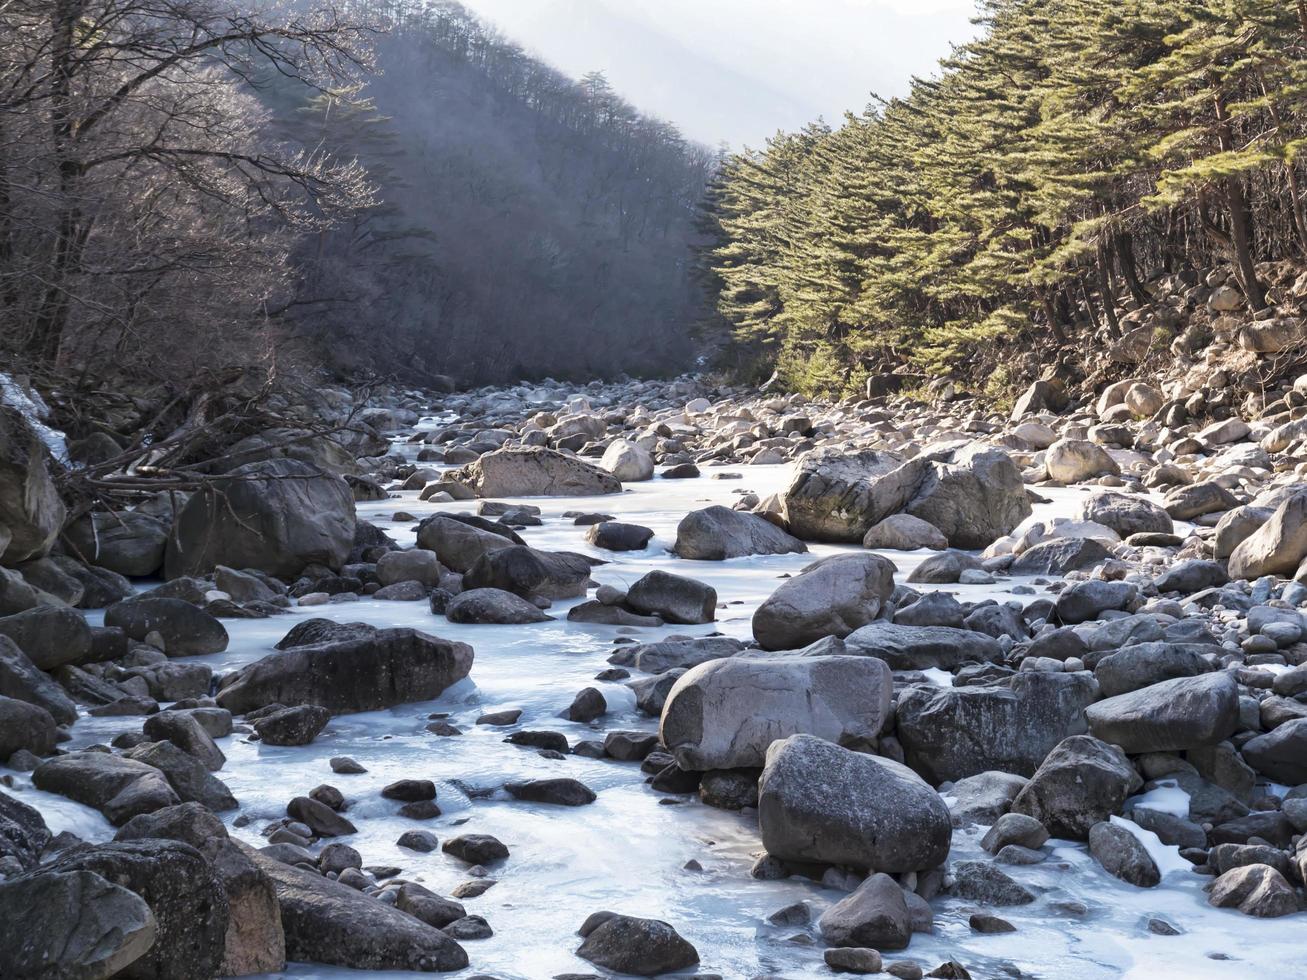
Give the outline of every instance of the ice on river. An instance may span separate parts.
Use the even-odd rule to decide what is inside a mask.
[[[397,864],[406,876],[444,894],[468,877],[462,864],[440,853],[418,854],[395,847],[402,831],[425,826],[443,839],[461,833],[493,833],[511,848],[511,859],[492,871],[500,883],[466,906],[492,923],[494,938],[467,943],[472,973],[535,980],[588,967],[574,956],[577,928],[592,911],[603,909],[668,920],[700,950],[703,971],[730,977],[827,975],[819,945],[788,941],[798,930],[767,925],[768,914],[794,901],[809,901],[817,914],[842,895],[805,880],[758,882],[748,872],[759,846],[755,817],[713,809],[692,801],[665,806],[646,786],[639,765],[571,756],[559,762],[502,742],[504,731],[472,724],[486,710],[522,708],[521,727],[561,730],[572,741],[601,735],[599,730],[555,717],[582,687],[598,686],[611,706],[602,728],[655,729],[655,721],[639,715],[625,686],[593,681],[621,635],[648,640],[674,633],[748,635],[751,613],[786,574],[837,548],[816,546],[811,555],[746,558],[720,563],[679,561],[666,553],[682,515],[696,507],[732,503],[738,489],[767,494],[783,486],[786,467],[742,467],[739,480],[698,479],[635,484],[619,496],[530,500],[543,509],[544,525],[522,533],[537,548],[588,551],[611,561],[594,572],[598,581],[625,586],[653,567],[671,570],[712,583],[726,607],[715,625],[635,631],[565,622],[566,602],[555,605],[552,622],[522,626],[458,626],[430,614],[425,603],[363,601],[314,607],[267,620],[227,620],[231,647],[204,660],[222,672],[264,656],[297,619],[310,616],[420,628],[473,644],[477,655],[471,676],[433,702],[335,718],[313,745],[286,749],[245,741],[239,734],[219,742],[229,761],[221,773],[252,822],[231,832],[257,845],[261,826],[283,815],[286,801],[323,783],[333,783],[353,802],[348,814],[360,832],[347,840],[370,865]],[[929,969],[951,956],[966,964],[976,978],[1023,975],[1057,978],[1291,976],[1302,971],[1301,919],[1263,921],[1207,907],[1199,875],[1173,869],[1159,889],[1139,889],[1107,876],[1080,845],[1058,841],[1042,865],[1008,869],[1041,896],[1032,906],[996,910],[1018,927],[1012,935],[976,935],[967,924],[973,905],[949,897],[935,901],[935,934],[915,936],[910,949],[885,959],[914,958]],[[566,808],[513,802],[502,793],[472,801],[464,790],[499,787],[505,780],[554,775],[577,777],[599,794],[593,806]],[[617,556],[592,550],[562,511],[600,511],[653,528],[656,536],[645,551]],[[98,813],[32,789],[27,775],[14,773],[16,790],[44,813],[53,828],[104,841],[113,831]],[[444,816],[417,824],[396,816],[399,804],[379,798],[381,786],[403,777],[435,779]],[[395,509],[418,514],[467,509],[468,503],[428,504],[405,492],[399,499],[360,505],[361,515],[383,526],[401,545],[413,544],[413,526],[388,520]],[[120,731],[139,729],[139,719],[82,718],[70,748],[107,740]],[[1082,490],[1054,490],[1036,513],[1070,515]],[[1016,578],[990,586],[946,586],[963,598],[1009,597]],[[955,833],[954,859],[981,858],[980,828]],[[298,977],[360,977],[357,972],[293,963],[286,974]],[[433,712],[446,712],[464,735],[441,738],[424,731]],[[335,775],[327,761],[338,754],[352,756],[369,769],[363,775]],[[1145,926],[1150,917],[1161,917],[1185,932],[1176,938],[1152,935]],[[891,554],[903,577],[929,553]],[[693,858],[703,870],[685,870]]]

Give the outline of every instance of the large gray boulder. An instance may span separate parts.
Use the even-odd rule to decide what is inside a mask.
[[[220,621],[208,612],[182,599],[147,595],[116,603],[105,611],[105,626],[121,628],[132,640],[143,641],[152,633],[156,633],[163,638],[165,652],[174,657],[196,656],[220,652],[226,649],[229,641],[228,633]]]
[[[814,736],[801,734],[771,743],[759,785],[758,821],[764,847],[770,855],[785,861],[846,865],[861,869],[897,873],[937,867],[948,857],[951,835],[950,815],[942,797],[910,769],[891,760],[850,750]]]
[[[514,546],[516,542],[508,536],[444,515],[436,515],[420,523],[417,533],[417,547],[435,553],[440,563],[456,572],[465,573],[482,557]]]
[[[716,505],[686,514],[678,525],[674,552],[683,559],[716,561],[753,555],[802,553],[808,550],[803,542],[758,515]]]
[[[111,512],[97,511],[80,517],[65,530],[63,540],[69,551],[89,563],[126,576],[139,577],[154,575],[163,564],[169,525],[153,515],[135,511]]]
[[[38,606],[27,610],[0,618],[0,634],[9,638],[21,649],[38,669],[50,671],[66,664],[81,664],[91,659],[93,635],[85,617],[76,610],[63,606]]]
[[[658,616],[667,622],[688,625],[708,623],[715,619],[717,593],[711,586],[690,578],[655,570],[646,574],[632,584],[626,595],[626,605],[638,613]]]
[[[1038,819],[1053,837],[1085,841],[1092,827],[1114,815],[1119,815],[1125,799],[1142,787],[1142,780],[1121,749],[1088,735],[1076,735],[1065,739],[1052,750],[1013,802],[1011,810]]]
[[[311,563],[338,569],[347,561],[354,540],[355,516],[353,494],[345,479],[295,459],[276,459],[244,465],[214,480],[212,485],[192,495],[177,517],[168,540],[164,568],[166,578],[209,574],[219,564],[289,578],[297,576]]]
[[[841,948],[867,948],[885,951],[907,948],[912,936],[912,918],[903,890],[889,874],[876,873],[867,877],[853,892],[825,911],[819,919],[818,926],[824,941],[830,946]]]
[[[43,707],[0,695],[0,760],[7,760],[15,751],[24,750],[40,755],[45,755],[53,751],[56,741],[56,724],[54,718]]]
[[[217,696],[219,705],[239,715],[276,702],[286,706],[316,703],[336,713],[378,710],[399,704],[432,700],[450,686],[468,675],[474,658],[473,649],[467,644],[445,640],[411,628],[394,628],[362,633],[346,638],[290,648],[268,656],[228,676]]]
[[[250,852],[254,862],[274,883],[283,926],[287,958],[294,961],[325,964],[359,970],[404,970],[430,973],[459,970],[469,965],[464,949],[440,930],[367,894],[312,872],[293,867],[258,852]]]
[[[148,839],[75,847],[63,852],[42,868],[42,873],[92,872],[139,895],[149,907],[156,924],[156,942],[120,976],[125,977],[155,980],[207,980],[219,974],[224,954],[229,908],[225,889],[209,862],[193,846],[174,840]]]
[[[621,492],[621,483],[613,474],[560,451],[541,447],[503,448],[484,455],[475,461],[447,474],[445,478],[467,487],[479,497],[568,496],[589,496]]]
[[[463,581],[465,590],[491,588],[508,591],[524,598],[541,597],[553,600],[585,596],[590,579],[591,563],[585,556],[569,552],[549,552],[522,546],[514,546],[504,549],[495,549],[481,556],[466,571]]]
[[[161,772],[181,802],[199,802],[211,811],[220,812],[236,809],[238,802],[224,783],[210,772],[200,760],[167,740],[140,743],[128,750],[123,759],[143,763]]]
[[[1256,736],[1245,743],[1242,750],[1244,758],[1256,771],[1278,782],[1290,785],[1307,784],[1307,717],[1301,717],[1279,724],[1269,732]]]
[[[639,976],[655,976],[683,971],[694,967],[700,961],[696,948],[682,937],[670,924],[660,920],[646,919],[606,912],[592,914],[581,927],[580,934],[585,938],[576,955],[614,973]]]
[[[39,811],[14,797],[0,791],[0,858],[13,858],[23,870],[28,870],[37,864],[45,847],[50,841],[52,836]]]
[[[1049,753],[1063,738],[1087,732],[1084,713],[1097,695],[1095,683],[1088,673],[1021,672],[1008,679],[1005,686],[946,688],[920,686],[907,689],[900,696],[897,709],[897,733],[904,750],[905,762],[933,784],[954,781],[993,769],[1030,777]]]
[[[926,522],[941,530],[951,547],[963,549],[984,548],[1000,537],[1009,533],[1033,511],[1020,471],[1005,451],[983,446],[971,446],[959,452],[953,462],[930,462],[903,511]]]
[[[1100,659],[1093,670],[1103,696],[1109,698],[1135,691],[1175,678],[1197,676],[1215,669],[1203,653],[1211,653],[1210,647],[1155,641],[1128,645]]]
[[[1106,699],[1088,707],[1085,712],[1090,730],[1095,737],[1120,746],[1128,754],[1177,751],[1218,743],[1233,734],[1239,722],[1239,687],[1232,673],[1222,671],[1187,677],[1178,677]]]
[[[1135,533],[1172,533],[1174,528],[1173,521],[1164,509],[1144,496],[1105,491],[1092,494],[1082,502],[1079,515],[1082,520],[1089,521],[1111,528],[1123,539]]]
[[[1087,440],[1061,439],[1046,450],[1045,465],[1049,478],[1063,484],[1077,483],[1099,476],[1120,474],[1120,466],[1101,446]]]
[[[115,826],[120,826],[135,816],[178,804],[180,799],[160,770],[143,762],[102,752],[82,751],[54,757],[42,763],[32,774],[33,783],[38,789],[62,795],[98,810]]]
[[[654,462],[649,452],[640,446],[625,439],[617,439],[608,445],[598,465],[622,482],[638,482],[650,480],[654,474]]]
[[[448,601],[444,614],[451,623],[470,624],[524,624],[548,621],[550,617],[528,600],[510,592],[494,588],[475,588],[460,593]]]
[[[50,676],[35,666],[10,638],[0,633],[0,695],[33,704],[45,709],[58,724],[67,724],[77,721],[77,708],[73,701]]]
[[[730,658],[711,661],[690,669],[676,681],[664,706],[660,727],[660,738],[681,769],[697,771],[762,767],[771,742],[797,734],[808,734],[854,748],[872,746],[889,716],[893,682],[888,666],[873,657],[822,657]]]
[[[905,497],[895,497],[889,506],[883,500],[891,488],[887,485],[878,487],[879,479],[899,467],[902,461],[896,456],[869,449],[853,452],[833,447],[809,451],[799,458],[790,484],[780,496],[781,512],[790,531],[799,538],[809,541],[859,542],[873,523],[898,510]]]
[[[994,662],[1002,656],[1002,646],[994,637],[973,630],[942,626],[911,626],[880,620],[863,626],[844,637],[848,652],[877,657],[885,660],[893,670],[917,670],[931,668],[952,669],[966,663]]]
[[[1280,503],[1270,518],[1235,547],[1229,557],[1229,575],[1234,578],[1254,579],[1264,575],[1276,574],[1287,577],[1292,576],[1307,554],[1307,490],[1294,494]]]
[[[0,883],[0,975],[9,978],[48,978],[60,980],[100,980],[115,976],[128,976],[127,969],[142,959],[155,945],[159,926],[146,901],[134,892],[91,871],[45,872]]]
[[[806,566],[799,575],[786,581],[757,608],[752,621],[753,633],[760,646],[768,650],[798,649],[827,636],[844,637],[878,618],[893,593],[894,564],[882,556],[871,553],[849,553],[830,556]]]
[[[953,548],[981,548],[1014,529],[1032,510],[1019,470],[1004,451],[974,444],[952,454],[947,452],[902,462],[897,457],[868,450],[848,453],[837,448],[814,450],[800,458],[792,483],[781,496],[781,513],[792,533],[805,540],[860,543],[871,527],[900,511],[922,520],[940,530]]]
[[[52,479],[48,451],[35,431],[20,413],[8,405],[0,404],[0,565],[12,566],[48,553],[64,523],[66,511]]]
[[[234,976],[280,972],[285,966],[285,943],[279,905],[272,881],[253,859],[253,849],[230,837],[222,820],[199,803],[190,802],[133,818],[115,833],[115,841],[161,839],[180,841],[198,850],[209,863],[220,880],[227,897],[229,911],[220,976]]]

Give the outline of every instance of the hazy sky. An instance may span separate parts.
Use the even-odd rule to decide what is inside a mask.
[[[795,129],[820,115],[837,124],[846,109],[862,110],[872,92],[887,96],[905,93],[910,76],[932,73],[939,58],[972,36],[974,0],[461,0],[525,47],[572,75],[603,69],[614,86],[639,108],[677,123],[688,136],[707,143],[757,146],[778,129]]]

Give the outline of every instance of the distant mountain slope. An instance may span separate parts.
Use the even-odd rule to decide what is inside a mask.
[[[703,292],[693,279],[692,248],[698,204],[714,161],[710,151],[684,141],[673,127],[640,115],[599,77],[577,83],[488,30],[455,3],[404,6],[377,44],[379,75],[363,92],[374,104],[371,111],[334,102],[276,105],[288,138],[358,157],[371,172],[383,204],[351,228],[327,234],[300,253],[303,310],[297,314],[306,338],[331,348],[346,366],[377,363],[388,369],[447,373],[474,383],[523,377],[666,373],[688,367],[694,354],[689,329],[708,314]]]

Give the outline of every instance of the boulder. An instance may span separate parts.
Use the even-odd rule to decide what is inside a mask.
[[[1015,422],[1029,414],[1047,411],[1056,413],[1066,408],[1069,400],[1065,385],[1057,379],[1041,379],[1032,383],[1015,402],[1009,419]]]
[[[464,589],[494,588],[514,593],[524,598],[539,596],[550,599],[566,599],[585,595],[590,580],[591,562],[584,556],[569,552],[549,552],[522,546],[514,546],[506,549],[496,549],[478,558],[466,572],[463,582]]]
[[[156,942],[121,975],[125,978],[151,978],[175,980],[208,980],[218,974],[223,960],[230,907],[223,884],[208,861],[193,846],[174,840],[145,839],[75,847],[63,852],[43,868],[43,873],[91,872],[138,895],[148,905],[156,924]]]
[[[1229,558],[1229,575],[1235,578],[1254,579],[1264,575],[1276,574],[1290,578],[1307,555],[1307,492],[1299,492],[1292,495],[1279,504],[1270,518],[1234,548]]]
[[[1294,889],[1278,870],[1266,864],[1251,864],[1225,871],[1212,885],[1208,898],[1209,904],[1221,908],[1236,908],[1244,914],[1257,917],[1270,918],[1293,914],[1300,909]]]
[[[32,426],[17,410],[5,404],[0,404],[0,565],[10,566],[48,554],[64,522],[67,513],[50,474],[49,452]]]
[[[1110,821],[1103,821],[1090,828],[1088,842],[1090,852],[1103,868],[1115,877],[1139,887],[1154,887],[1161,882],[1160,871],[1145,847],[1136,836],[1123,826]]]
[[[17,645],[38,669],[51,671],[68,664],[88,663],[92,655],[93,634],[84,616],[75,610],[61,606],[39,606],[34,608],[0,618],[0,635],[7,637]]]
[[[1055,537],[1036,544],[1022,552],[1010,565],[1009,570],[1012,575],[1063,575],[1071,571],[1089,568],[1110,558],[1111,554],[1101,541],[1091,537]]]
[[[1090,730],[1095,737],[1117,745],[1130,754],[1176,751],[1217,743],[1230,736],[1239,725],[1239,688],[1232,673],[1222,671],[1189,677],[1178,677],[1106,699],[1088,707],[1085,712]]]
[[[1173,519],[1187,521],[1206,514],[1228,510],[1239,505],[1239,501],[1226,489],[1214,481],[1205,481],[1178,487],[1166,494],[1162,506]]]
[[[918,670],[930,668],[953,669],[965,663],[986,663],[998,660],[1004,650],[995,638],[977,631],[941,626],[913,626],[876,620],[845,636],[845,645],[848,652],[881,658],[894,670]]]
[[[50,978],[56,980],[95,980],[116,976],[133,976],[127,971],[155,946],[160,928],[148,904],[140,895],[89,870],[47,872],[0,883],[0,975],[11,978]]]
[[[261,717],[253,723],[255,732],[264,744],[278,746],[300,746],[310,744],[325,727],[330,719],[330,712],[320,705],[303,704],[274,711]]]
[[[515,542],[505,535],[447,515],[436,515],[421,522],[417,530],[417,548],[434,554],[441,564],[456,572],[465,573],[481,558],[492,553],[513,547]]]
[[[1295,786],[1307,782],[1307,717],[1301,717],[1281,723],[1270,731],[1255,737],[1244,743],[1242,751],[1245,759],[1256,771],[1278,782]]]
[[[228,900],[228,917],[220,976],[241,976],[258,973],[279,972],[285,967],[285,944],[279,907],[272,881],[253,860],[253,848],[230,838],[222,821],[201,804],[190,802],[133,818],[114,835],[117,841],[161,838],[183,842],[198,850],[211,865],[221,881]]]
[[[907,948],[912,936],[912,921],[903,890],[889,874],[875,873],[869,876],[851,893],[824,912],[817,923],[822,937],[828,945],[836,947],[861,947],[884,951]]]
[[[781,513],[790,532],[806,541],[859,542],[872,524],[899,510],[906,497],[901,495],[887,504],[885,499],[891,488],[880,484],[880,479],[899,467],[902,461],[896,456],[869,449],[853,452],[833,447],[809,451],[798,459],[793,479],[780,497]]]
[[[164,567],[166,578],[207,574],[218,565],[255,570],[289,579],[300,574],[308,564],[321,564],[336,571],[346,562],[353,544],[356,519],[352,492],[345,479],[295,459],[275,459],[243,465],[214,480],[212,485],[192,495],[178,515],[167,544]]]
[[[335,713],[377,710],[398,704],[430,700],[469,674],[474,656],[471,646],[446,640],[412,629],[396,627],[310,645],[292,647],[268,656],[227,676],[217,698],[219,705],[238,715],[270,704],[295,705],[316,703]]]
[[[862,869],[893,873],[935,868],[948,857],[951,834],[949,811],[937,792],[906,767],[889,759],[858,753],[811,735],[799,734],[771,743],[759,785],[758,821],[763,844],[769,855],[784,861],[846,865]]]
[[[897,550],[908,551],[920,549],[943,550],[949,546],[947,537],[935,525],[906,513],[892,514],[869,528],[862,540],[863,547],[870,549]]]
[[[226,785],[216,777],[196,758],[167,740],[142,743],[128,750],[123,759],[146,764],[162,773],[179,801],[201,803],[208,809],[218,812],[237,809],[238,803]],[[151,806],[137,812],[151,812],[158,807]]]
[[[678,524],[674,552],[683,559],[716,561],[753,555],[803,553],[808,550],[804,543],[758,515],[720,506],[713,506],[689,513]]]
[[[692,668],[678,679],[665,702],[660,725],[660,739],[682,770],[699,771],[763,766],[770,743],[801,732],[854,748],[872,746],[889,716],[893,682],[885,662],[869,657],[735,658],[717,659]]]
[[[215,772],[222,769],[226,760],[221,751],[195,715],[184,711],[174,711],[168,710],[148,717],[143,724],[143,732],[149,738],[156,741],[168,740],[178,748],[200,761],[208,771]]]
[[[1157,641],[1128,645],[1101,658],[1093,669],[1103,696],[1109,698],[1135,691],[1175,678],[1192,677],[1211,671],[1213,667],[1200,651],[1201,647]]]
[[[1057,619],[1064,624],[1073,625],[1098,619],[1101,613],[1111,610],[1124,610],[1138,596],[1138,587],[1130,583],[1107,581],[1099,579],[1088,579],[1071,583],[1058,594],[1054,607]]]
[[[646,548],[654,533],[652,529],[639,525],[617,522],[600,522],[589,527],[585,537],[586,541],[597,548],[612,551],[637,551]]]
[[[386,552],[377,559],[376,566],[377,579],[383,587],[404,582],[418,582],[425,587],[435,587],[439,585],[444,570],[435,551],[419,547],[409,549]]]
[[[1143,782],[1121,749],[1088,735],[1075,735],[1063,740],[1051,751],[1013,802],[1011,811],[1034,817],[1055,837],[1085,841],[1093,826],[1120,812],[1124,800],[1140,788]]]
[[[844,637],[878,618],[893,593],[894,564],[875,553],[847,553],[829,556],[805,567],[799,575],[786,581],[757,608],[752,621],[754,635],[760,646],[768,650],[796,649],[828,636]]]
[[[49,844],[52,836],[39,811],[17,799],[0,791],[0,859],[12,859],[24,870],[28,870],[37,864],[45,847]]]
[[[459,469],[446,474],[446,478],[463,485],[482,498],[537,496],[588,496],[621,492],[621,483],[613,474],[559,451],[542,447],[503,448],[487,454]]]
[[[632,584],[627,593],[626,604],[633,610],[641,614],[658,616],[667,622],[681,624],[699,624],[711,622],[715,619],[717,595],[713,587],[689,578],[655,570],[646,574]]]
[[[897,711],[897,733],[907,764],[933,784],[957,780],[992,770],[1031,776],[1053,748],[1065,738],[1087,732],[1084,712],[1097,696],[1096,685],[1087,673],[1051,673],[1026,671],[1010,677],[1004,686],[945,688],[921,686],[908,688],[900,695]]]
[[[77,720],[77,707],[57,683],[37,667],[32,662],[9,637],[0,634],[0,696],[30,703],[46,710],[57,724],[69,724]]]
[[[513,593],[494,588],[473,588],[455,596],[446,603],[445,615],[451,623],[472,624],[523,624],[547,621],[551,618],[529,601]]]
[[[463,969],[469,962],[465,951],[457,942],[419,919],[351,887],[310,872],[289,866],[257,852],[251,857],[274,884],[283,924],[287,959],[364,970],[407,970],[419,972],[441,972]]]
[[[132,640],[143,641],[152,633],[158,633],[163,639],[168,656],[196,656],[220,652],[226,649],[229,641],[228,633],[220,621],[204,610],[181,599],[147,596],[117,602],[105,612],[105,626],[121,628]]]
[[[610,443],[600,460],[599,466],[610,473],[621,482],[638,482],[652,479],[654,472],[654,464],[651,455],[643,447],[624,439],[618,439]]]
[[[972,446],[961,451],[952,463],[930,462],[903,511],[925,521],[942,532],[951,547],[963,549],[984,548],[998,538],[1009,533],[1033,512],[1019,469],[1004,451],[982,446]]]
[[[39,755],[46,755],[53,751],[56,743],[56,724],[54,718],[43,707],[0,695],[0,760],[8,760],[13,753],[23,750]]]
[[[1135,533],[1173,533],[1174,527],[1172,519],[1160,506],[1143,496],[1111,492],[1095,492],[1082,502],[1079,513],[1080,518],[1108,527],[1124,539]]]
[[[1064,438],[1050,446],[1045,452],[1045,465],[1049,478],[1063,484],[1077,483],[1099,476],[1120,474],[1120,468],[1114,459],[1101,447],[1090,441]]]
[[[156,574],[163,564],[169,528],[165,522],[152,515],[136,511],[114,513],[97,511],[85,515],[72,523],[64,532],[64,542],[68,549],[87,563],[105,568],[125,576],[142,577]]]
[[[945,799],[954,818],[961,826],[977,823],[991,825],[1010,810],[1012,802],[1029,781],[1024,777],[997,771],[989,771],[959,780],[948,790]]]
[[[579,931],[585,940],[576,952],[577,956],[615,973],[639,976],[655,976],[687,970],[699,963],[698,951],[667,922],[605,912],[592,914]]]

